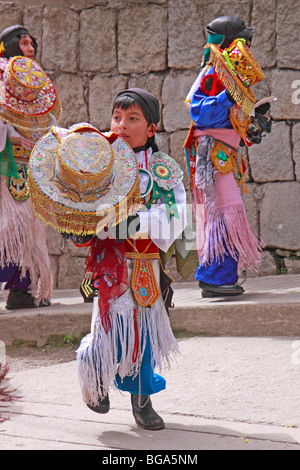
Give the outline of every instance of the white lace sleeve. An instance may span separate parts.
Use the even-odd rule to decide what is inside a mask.
[[[178,214],[172,217],[170,221],[168,215],[165,204],[162,198],[158,200],[157,204],[153,204],[147,212],[139,212],[140,220],[140,227],[139,234],[146,234],[151,238],[158,248],[165,252],[166,252],[175,240],[180,237],[185,228],[187,223],[186,206],[186,192],[183,183],[181,182],[173,189]]]

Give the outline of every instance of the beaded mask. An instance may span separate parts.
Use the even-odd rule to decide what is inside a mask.
[[[211,61],[220,80],[228,90],[234,99],[248,116],[252,113],[256,99],[251,87],[263,79],[264,75],[254,56],[250,50],[246,45],[246,39],[235,39],[229,47],[223,51],[214,45],[210,45],[211,51]]]

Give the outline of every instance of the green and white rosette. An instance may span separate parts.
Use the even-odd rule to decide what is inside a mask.
[[[156,152],[151,157],[149,161],[149,172],[153,179],[153,183],[152,196],[151,200],[147,203],[147,207],[149,207],[157,202],[160,197],[163,197],[166,206],[169,222],[173,216],[179,218],[179,216],[175,199],[174,188],[183,180],[183,172],[180,166],[173,158],[162,152]]]

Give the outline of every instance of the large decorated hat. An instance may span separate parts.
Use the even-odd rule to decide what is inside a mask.
[[[77,234],[94,234],[101,230],[107,225],[113,225],[128,216],[128,212],[139,196],[138,165],[134,152],[126,142],[115,134],[105,135],[89,124],[81,123],[73,126],[69,129],[54,127],[38,141],[32,152],[29,163],[28,180],[28,185],[34,211],[45,223],[52,226],[58,231]]]
[[[3,76],[0,85],[0,117],[3,121],[13,125],[21,130],[38,131],[47,132],[54,125],[56,125],[61,113],[61,105],[52,82],[41,67],[33,60],[29,58],[21,56],[17,56],[9,60],[3,71]]]
[[[263,79],[264,75],[254,56],[246,44],[246,40],[238,38],[234,40],[228,48],[223,51],[214,44],[210,45],[211,54],[210,55],[214,68],[221,81],[228,90],[232,97],[248,116],[252,113],[256,100],[251,87]]]

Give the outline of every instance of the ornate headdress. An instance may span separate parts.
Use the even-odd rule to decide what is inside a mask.
[[[61,113],[61,106],[52,82],[41,67],[32,59],[21,56],[16,56],[8,61],[3,73],[3,78],[0,83],[0,117],[3,121],[12,125],[21,130],[28,131],[38,131],[47,132],[51,127],[57,123]]]

